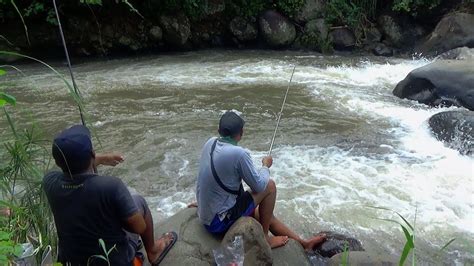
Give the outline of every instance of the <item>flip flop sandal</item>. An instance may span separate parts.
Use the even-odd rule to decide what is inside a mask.
[[[173,237],[171,241],[165,248],[160,255],[152,264],[152,266],[157,266],[160,264],[167,254],[177,241],[178,237],[177,233],[173,231],[172,231],[162,235],[171,234]]]

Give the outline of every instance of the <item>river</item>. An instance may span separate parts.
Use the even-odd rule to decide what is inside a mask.
[[[361,240],[367,250],[400,254],[405,242],[400,226],[378,218],[401,219],[391,212],[375,209],[369,206],[383,206],[398,212],[415,224],[417,257],[424,264],[443,261],[452,264],[462,265],[474,262],[474,159],[445,147],[431,135],[426,120],[435,113],[456,108],[432,108],[393,96],[391,91],[411,70],[429,63],[425,58],[415,60],[377,57],[325,56],[314,53],[270,51],[225,51],[217,50],[76,63],[74,69],[79,87],[83,95],[88,119],[101,143],[95,147],[99,151],[120,151],[125,155],[126,161],[117,167],[101,169],[103,173],[119,176],[130,186],[146,196],[157,220],[169,217],[194,199],[195,183],[201,146],[208,138],[217,134],[218,119],[223,112],[230,109],[240,112],[246,121],[245,133],[240,145],[249,148],[257,166],[267,152],[282,100],[294,65],[296,69],[273,151],[274,163],[271,172],[278,189],[276,214],[303,236],[310,236],[321,230],[332,230],[351,235]],[[11,86],[9,91],[19,99],[15,117],[22,123],[38,122],[49,138],[64,127],[79,122],[79,115],[63,83],[50,71],[38,64],[19,65],[25,75],[11,73],[5,76]],[[437,251],[451,238],[457,239],[437,258]],[[63,64],[55,63],[61,72],[68,74]],[[5,132],[6,126],[2,121],[1,132]]]

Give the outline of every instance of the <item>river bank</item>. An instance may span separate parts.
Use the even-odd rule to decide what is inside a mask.
[[[368,53],[383,56],[410,56],[415,53],[432,56],[460,46],[474,46],[474,34],[471,26],[474,20],[474,4],[467,1],[451,1],[410,3],[405,6],[396,1],[359,1],[349,2],[342,0],[269,1],[228,1],[224,0],[202,1],[191,2],[165,1],[161,3],[150,1],[143,3],[127,2],[135,8],[130,11],[130,5],[108,1],[88,1],[84,4],[74,1],[60,4],[59,8],[68,47],[71,54],[78,57],[89,57],[114,56],[122,54],[160,53],[172,51],[185,51],[215,48],[248,49],[282,49],[316,51],[329,54],[335,51],[347,51],[357,53]],[[63,57],[63,50],[51,3],[40,0],[18,3],[20,17],[10,4],[0,4],[3,31],[0,40],[0,50],[14,51],[42,58]],[[0,60],[9,61],[15,58],[0,56]]]

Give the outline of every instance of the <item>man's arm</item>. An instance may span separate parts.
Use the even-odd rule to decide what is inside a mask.
[[[122,154],[115,152],[110,152],[112,153],[108,153],[96,154],[95,159],[95,164],[94,166],[96,167],[100,165],[105,165],[114,166],[124,161],[124,158]]]
[[[146,229],[146,224],[144,218],[140,213],[141,212],[135,212],[133,215],[126,219],[124,226],[127,231],[138,234],[140,235],[144,233]]]
[[[244,152],[239,161],[239,166],[238,168],[240,172],[239,174],[242,176],[247,185],[251,188],[253,192],[259,193],[265,190],[270,178],[270,173],[269,168],[272,164],[271,156],[270,158],[265,157],[262,161],[263,165],[261,169],[257,172],[249,153],[248,152]]]

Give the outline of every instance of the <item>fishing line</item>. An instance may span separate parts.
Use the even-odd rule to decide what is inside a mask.
[[[278,117],[277,123],[274,131],[268,155],[271,156],[273,146],[276,135],[279,125],[283,111],[286,101],[287,97],[290,87],[293,77],[296,67],[296,65],[295,65],[292,72],[285,95],[283,101]]]
[[[75,94],[77,95],[77,97],[81,98],[81,96],[77,87],[72,69],[68,51],[66,44],[65,39],[62,28],[58,11],[55,0],[53,0],[53,3],[58,24],[62,41],[68,66]],[[81,121],[84,126],[86,125],[85,122],[84,118],[83,111],[80,104],[78,102],[78,105]]]

